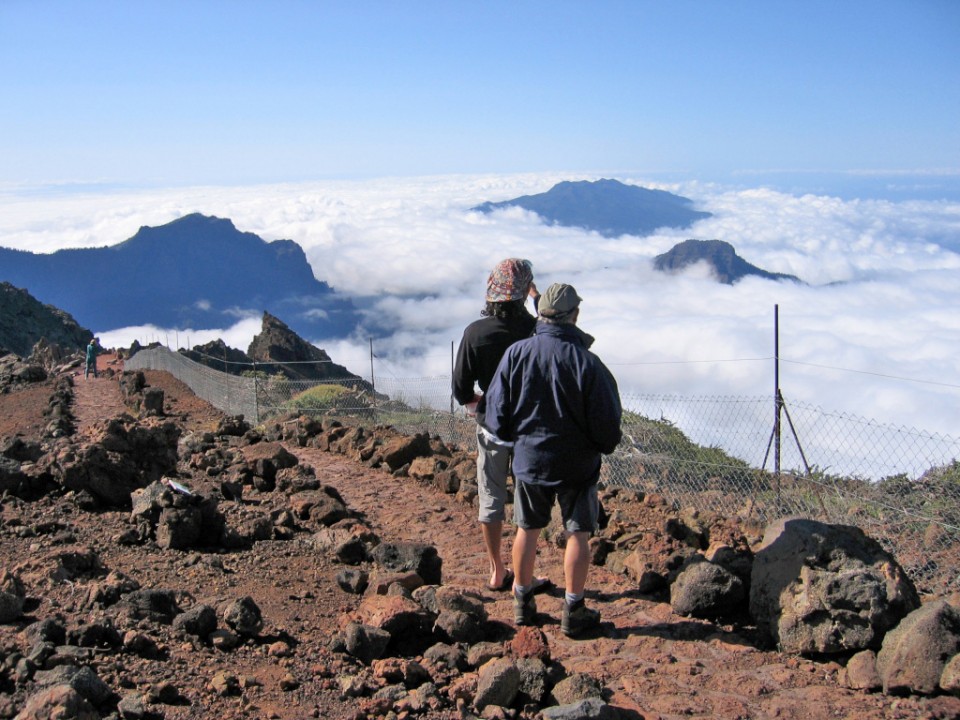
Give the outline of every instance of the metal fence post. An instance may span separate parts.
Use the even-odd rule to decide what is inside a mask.
[[[377,397],[375,381],[374,364],[374,359],[373,340],[370,336],[369,341],[370,367],[370,377],[372,400],[372,418],[375,425],[377,424]]]

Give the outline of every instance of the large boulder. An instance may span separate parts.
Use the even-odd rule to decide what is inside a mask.
[[[768,527],[753,563],[749,607],[758,627],[768,633],[771,641],[789,653],[836,654],[878,647],[887,631],[896,626],[902,618],[921,604],[913,584],[890,553],[856,527],[827,524],[807,519],[781,519]]]
[[[177,602],[177,592],[168,589],[154,588],[137,589],[126,595],[118,606],[122,610],[126,611],[132,619],[143,619],[164,624],[171,624],[175,616],[181,612]]]
[[[680,615],[702,618],[720,618],[741,612],[747,595],[743,580],[724,567],[704,560],[687,565],[679,574],[670,586],[670,601],[673,611]]]
[[[886,635],[877,657],[877,670],[883,685],[884,692],[932,694],[938,690],[941,678],[948,661],[960,651],[960,611],[943,601],[936,601],[925,605],[911,613],[894,629]]]
[[[226,625],[240,635],[249,637],[257,635],[264,626],[261,610],[254,600],[248,595],[230,602],[226,603],[222,609],[223,618]]]

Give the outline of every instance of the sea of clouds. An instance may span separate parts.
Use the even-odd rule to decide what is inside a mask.
[[[338,362],[360,375],[370,374],[370,337],[374,337],[377,374],[409,378],[450,376],[451,352],[467,323],[480,317],[487,274],[497,260],[513,256],[531,259],[541,291],[554,281],[572,283],[584,299],[579,325],[597,339],[593,348],[617,376],[622,393],[713,397],[773,395],[775,306],[779,309],[780,386],[786,399],[883,423],[960,437],[960,201],[853,199],[697,182],[658,183],[620,176],[622,180],[683,195],[714,216],[684,230],[667,230],[648,237],[605,238],[579,229],[545,226],[535,215],[516,209],[485,216],[468,210],[477,204],[546,191],[559,180],[597,178],[556,174],[528,174],[340,181],[249,187],[212,187],[141,190],[0,190],[0,245],[37,252],[116,244],[132,236],[142,225],[160,225],[193,211],[231,219],[239,230],[253,232],[267,240],[293,239],[303,247],[317,277],[356,301],[368,319],[351,339],[311,338]],[[686,238],[719,239],[731,243],[743,259],[766,270],[797,275],[804,284],[747,279],[731,287],[714,281],[704,266],[674,276],[652,271],[652,259]],[[225,321],[225,328],[95,328],[106,347],[158,340],[173,347],[201,344],[217,337],[243,350],[260,328],[260,309],[248,308],[250,314]]]

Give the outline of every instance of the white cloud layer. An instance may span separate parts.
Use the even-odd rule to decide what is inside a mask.
[[[636,182],[684,194],[715,215],[688,230],[663,232],[652,237],[609,239],[575,229],[543,226],[534,215],[515,209],[488,216],[467,211],[478,203],[541,192],[570,176],[542,175],[463,176],[247,187],[212,187],[98,194],[0,193],[0,245],[39,252],[115,244],[131,237],[141,225],[160,225],[191,211],[230,218],[240,230],[253,232],[268,240],[289,237],[303,246],[318,278],[354,298],[368,311],[370,327],[391,328],[390,336],[374,342],[380,369],[396,377],[430,377],[449,374],[451,343],[458,342],[464,325],[480,316],[487,273],[498,260],[514,255],[531,259],[540,289],[556,281],[573,283],[582,297],[581,327],[598,338],[594,349],[617,375],[622,392],[720,396],[773,394],[774,305],[780,310],[780,384],[786,398],[876,420],[960,437],[960,281],[960,203],[847,200],[815,195],[793,196],[763,189],[737,191],[693,182],[670,185]],[[748,261],[766,270],[798,275],[807,285],[748,279],[732,287],[715,283],[702,266],[675,277],[652,271],[651,258],[688,238],[726,240]],[[245,319],[230,329],[95,328],[107,346],[127,345],[134,339],[196,345],[218,337],[243,350],[259,329],[259,319]],[[319,341],[334,360],[363,376],[369,372],[369,332],[361,331],[350,341]]]

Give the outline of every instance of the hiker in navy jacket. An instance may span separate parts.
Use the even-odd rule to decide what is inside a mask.
[[[575,635],[599,624],[599,612],[584,606],[583,597],[590,556],[588,539],[597,528],[599,509],[597,491],[602,455],[612,453],[621,438],[621,406],[616,381],[598,357],[589,350],[594,339],[576,327],[581,299],[571,285],[554,284],[542,295],[539,305],[540,316],[533,337],[511,345],[502,359],[487,391],[484,423],[501,440],[514,443],[513,472],[516,479],[514,510],[518,530],[513,549],[515,621],[520,625],[532,624],[537,609],[531,588],[539,533],[549,522],[553,501],[559,502],[567,539],[564,562],[566,591],[561,628],[567,635]]]

